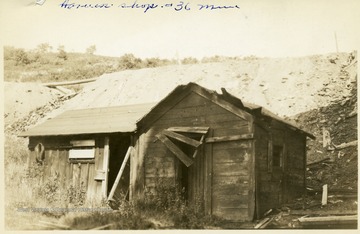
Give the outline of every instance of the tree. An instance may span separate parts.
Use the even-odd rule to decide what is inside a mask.
[[[52,50],[52,46],[49,45],[49,43],[42,43],[38,45],[36,49],[37,52],[42,53],[47,53],[51,51]]]
[[[67,51],[66,53],[64,45],[60,45],[57,50],[58,50],[58,54],[57,57],[64,60],[67,60]]]
[[[124,55],[120,57],[119,63],[119,67],[122,69],[137,69],[142,67],[142,60],[140,58],[136,58],[133,54],[124,54]]]
[[[16,65],[21,65],[19,64],[26,65],[30,63],[30,60],[27,53],[24,49],[15,49],[13,56],[15,56],[12,58],[16,61]]]
[[[96,52],[96,45],[92,45],[90,46],[86,49],[86,53],[92,55]]]

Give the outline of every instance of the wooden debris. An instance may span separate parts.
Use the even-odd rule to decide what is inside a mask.
[[[269,209],[269,210],[265,212],[263,216],[265,217],[272,212],[272,209]]]
[[[162,134],[157,134],[156,136],[159,140],[163,142],[163,143],[176,157],[188,167],[194,163],[194,161],[190,158],[180,149],[164,135]]]
[[[331,146],[331,139],[330,132],[324,127],[322,128],[323,134],[323,148],[326,148]]]
[[[229,141],[244,140],[248,140],[253,139],[253,134],[244,134],[240,135],[226,136],[217,137],[213,137],[207,138],[205,139],[205,143],[211,143],[220,142]]]
[[[116,223],[110,223],[105,225],[104,225],[90,229],[88,230],[103,230],[109,227],[110,227]]]
[[[310,212],[312,216],[313,215],[328,215],[326,216],[335,215],[356,215],[357,213],[357,211],[355,210],[349,211],[351,210],[310,210],[291,210],[290,213],[292,215],[308,215]]]
[[[273,220],[269,218],[265,218],[259,222],[254,228],[255,229],[262,229],[266,227],[266,226]]]
[[[352,224],[356,224],[357,222],[357,215],[350,215],[348,216],[336,216],[316,217],[302,217],[298,219],[302,226],[309,226],[328,225],[339,225]]]
[[[312,167],[310,166],[314,166],[318,164],[322,163],[326,161],[329,161],[330,159],[330,157],[327,157],[318,161],[307,164],[307,166]]]
[[[337,150],[338,150],[350,147],[357,146],[358,143],[357,140],[354,141],[346,143],[343,143],[339,145],[334,145]]]
[[[43,85],[47,87],[52,87],[61,86],[72,85],[86,83],[93,82],[97,80],[97,78],[93,78],[89,79],[77,80],[70,81],[60,82],[44,83]]]
[[[48,221],[43,221],[41,220],[39,221],[41,226],[46,227],[53,229],[70,229],[70,226],[57,223],[50,222]]]
[[[75,93],[73,90],[67,89],[63,87],[59,86],[55,86],[55,89],[59,90],[60,92],[66,95],[71,95]]]
[[[324,185],[323,185],[322,200],[321,204],[323,205],[321,206],[327,205],[328,188],[327,184],[326,184]]]

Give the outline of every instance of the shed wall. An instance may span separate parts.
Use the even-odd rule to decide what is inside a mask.
[[[270,127],[265,125],[262,127],[256,124],[255,133],[256,142],[255,146],[256,162],[256,188],[257,192],[256,196],[257,204],[257,213],[259,217],[269,209],[278,207],[294,198],[302,195],[305,187],[305,172],[304,163],[306,159],[306,137],[279,124],[274,124]],[[273,167],[272,157],[274,145],[283,146],[283,156],[281,160],[281,168],[277,168]]]
[[[174,104],[150,126],[148,130],[140,135],[136,149],[138,162],[136,162],[139,174],[144,176],[143,182],[140,175],[137,180],[132,179],[132,183],[139,189],[143,186],[149,191],[155,191],[156,186],[165,181],[172,183],[179,183],[179,167],[182,163],[176,157],[162,142],[155,137],[159,132],[170,127],[193,126],[210,127],[210,135],[214,137],[252,133],[252,124],[209,100],[191,91],[186,97]],[[252,163],[252,140],[241,141],[234,141],[206,144],[194,160],[194,164],[188,168],[188,193],[190,202],[199,197],[205,204],[206,211],[215,215],[232,220],[249,220],[253,212],[249,210],[249,200],[253,196],[252,191],[251,167]],[[134,187],[133,194],[138,192]],[[135,167],[135,163],[131,164]]]
[[[104,138],[95,138],[95,157],[93,162],[84,163],[70,163],[69,158],[70,141],[72,139],[64,137],[31,137],[29,145],[30,151],[30,158],[29,163],[36,164],[36,153],[33,148],[39,143],[43,144],[45,148],[45,155],[43,163],[39,168],[43,174],[42,180],[40,183],[43,187],[47,184],[52,184],[59,183],[58,191],[61,196],[62,201],[57,201],[67,205],[66,199],[70,199],[70,202],[86,202],[89,204],[96,204],[100,202],[102,193],[102,180],[95,180],[96,172],[98,170],[102,170],[103,168]]]

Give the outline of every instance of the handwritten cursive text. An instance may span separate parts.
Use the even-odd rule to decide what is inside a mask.
[[[169,0],[169,2],[163,4],[159,4],[150,2],[140,2],[140,0],[134,0],[130,2],[123,2],[117,3],[114,1],[123,1],[121,0],[113,0],[113,3],[109,3],[105,2],[104,3],[100,3],[103,0],[98,0],[99,3],[78,3],[73,1],[80,1],[78,0],[73,0],[71,3],[70,0],[64,0],[59,6],[62,8],[70,10],[73,9],[83,9],[87,8],[96,9],[107,9],[111,8],[126,9],[139,9],[146,13],[151,10],[158,9],[172,9],[177,12],[181,11],[185,11],[196,10],[200,11],[211,10],[209,11],[216,10],[241,9],[238,5],[226,5],[206,4],[202,4],[192,5],[190,1],[189,2],[173,0]]]

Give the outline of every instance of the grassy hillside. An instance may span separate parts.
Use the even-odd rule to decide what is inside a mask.
[[[120,57],[109,57],[96,55],[91,51],[87,53],[74,53],[66,52],[65,49],[60,47],[57,52],[52,52],[48,49],[39,47],[36,49],[27,51],[22,49],[6,46],[4,48],[4,77],[5,81],[27,82],[39,82],[62,81],[84,79],[97,77],[105,73],[109,73],[129,69],[136,69],[162,66],[176,63],[176,61],[156,58],[148,58],[143,60],[134,56],[133,54],[126,54]],[[188,59],[184,61],[190,61]]]

